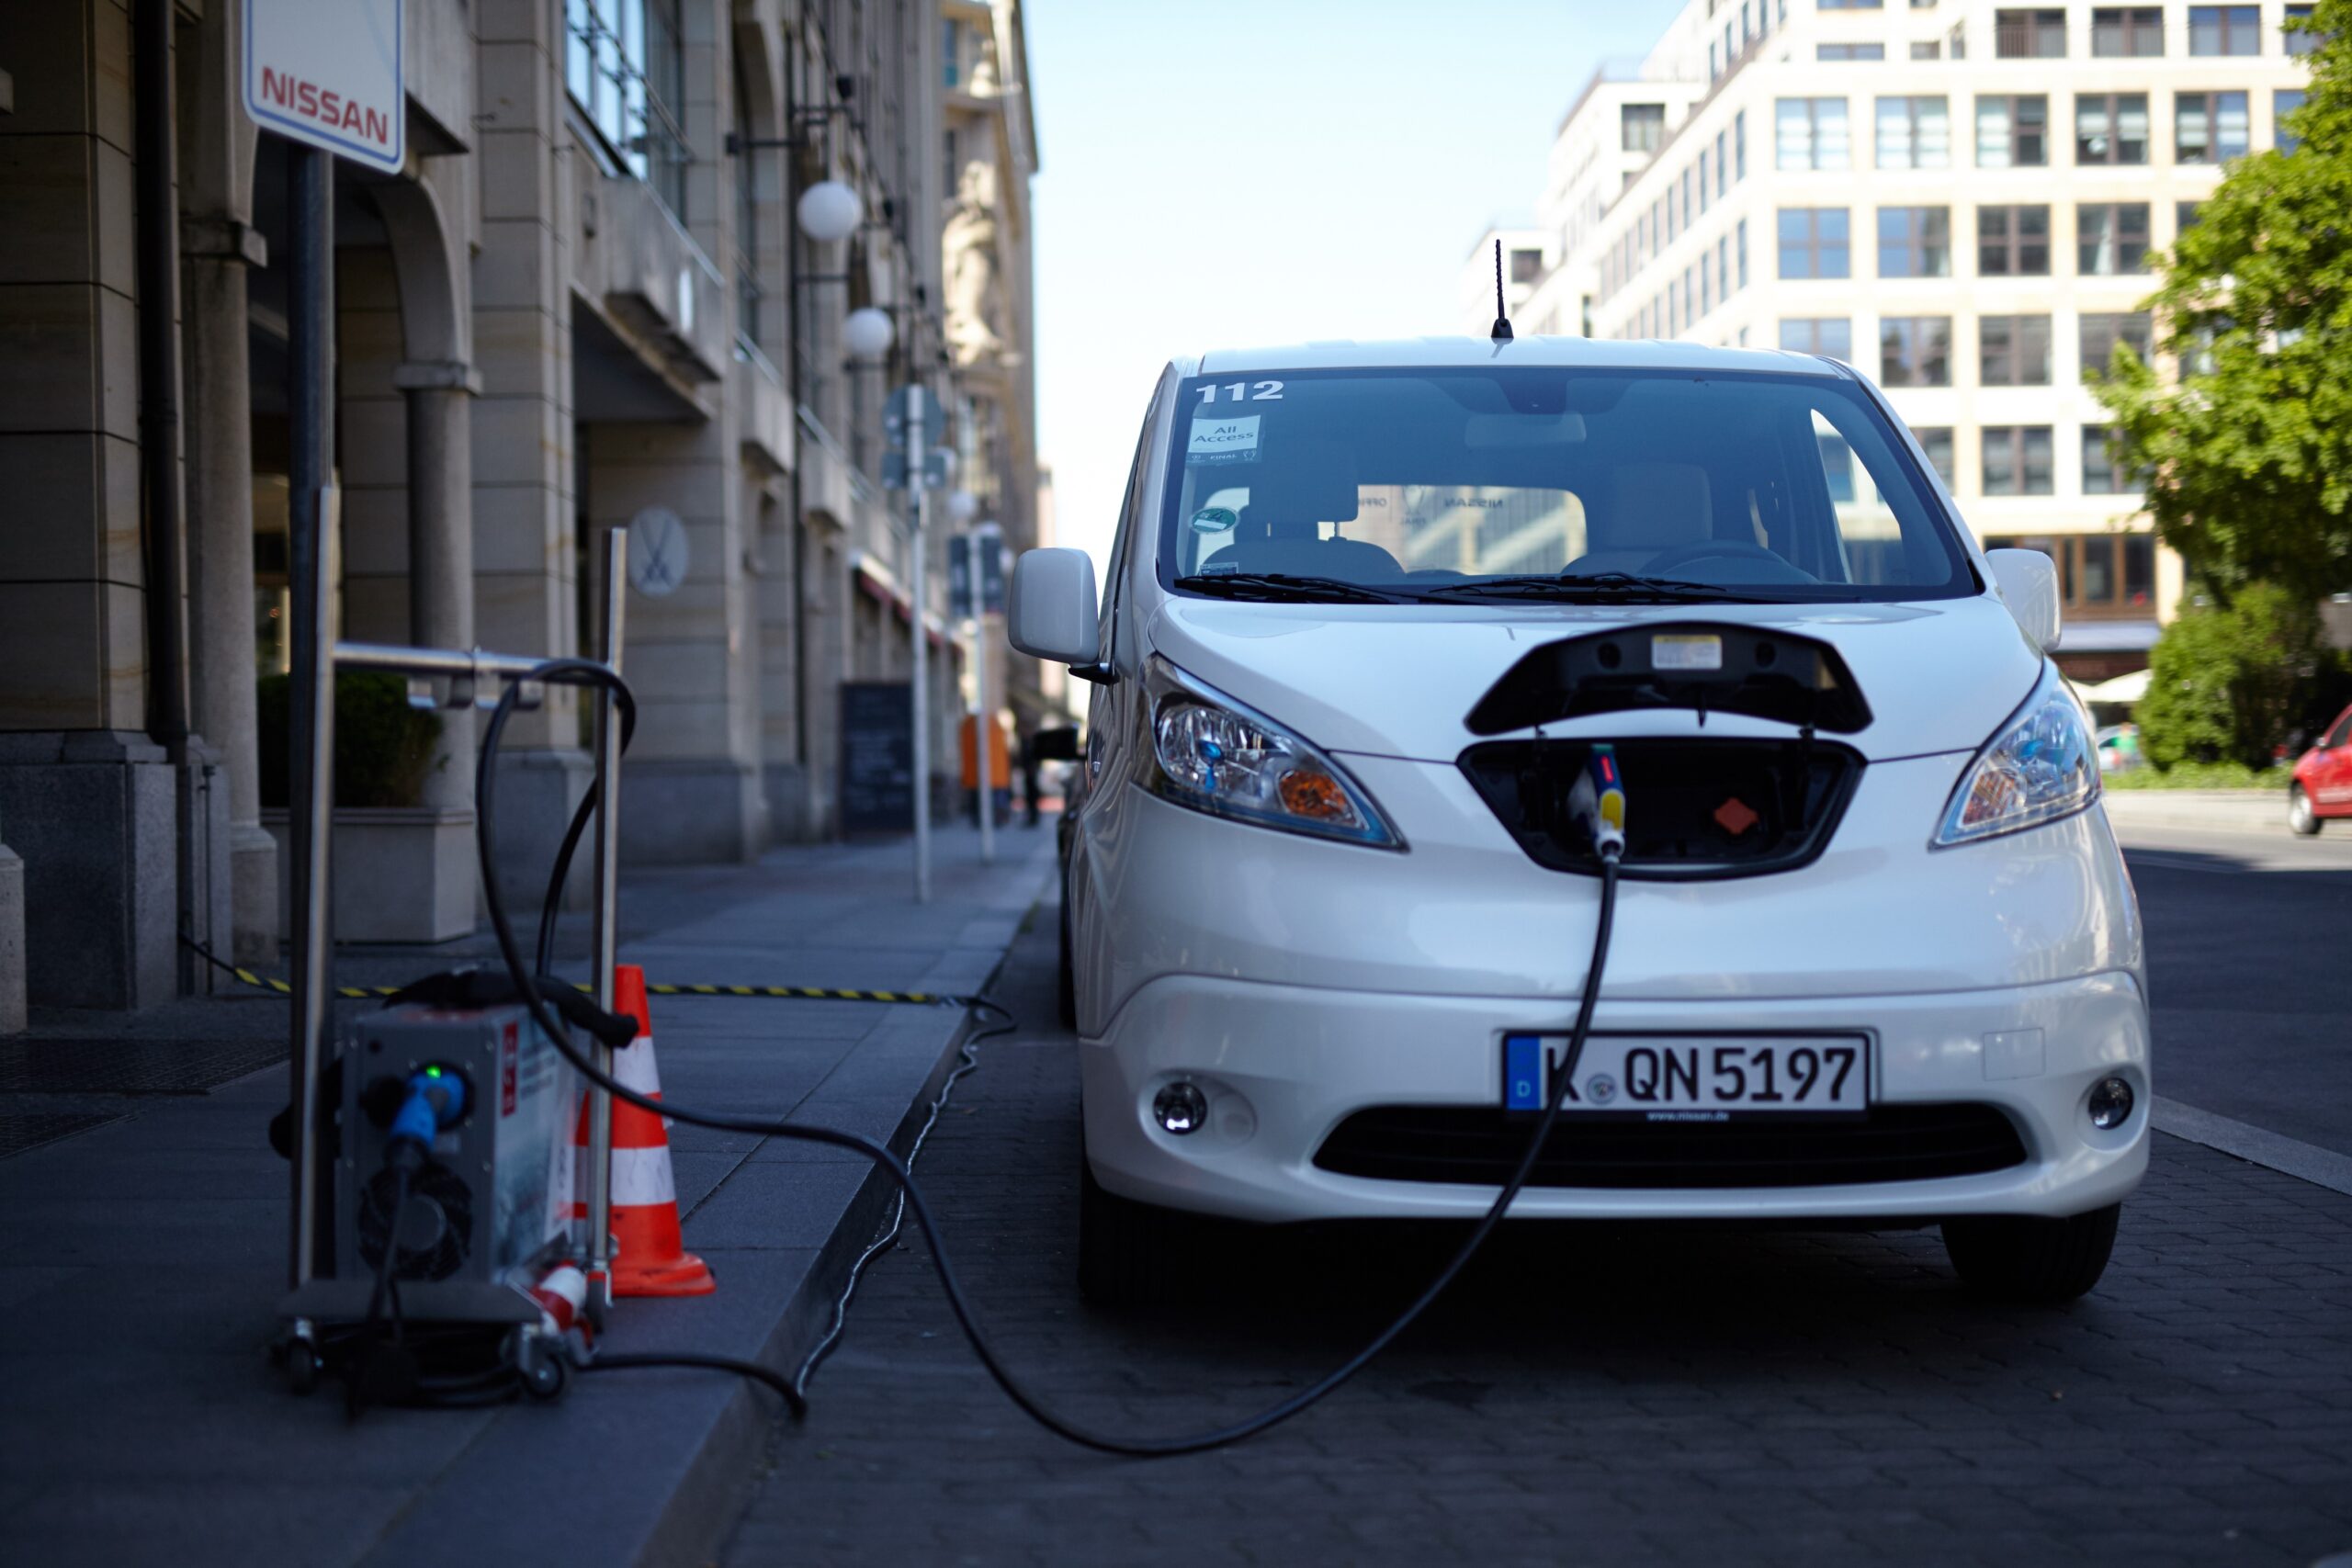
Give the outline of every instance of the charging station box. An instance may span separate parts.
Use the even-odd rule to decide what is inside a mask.
[[[470,1319],[515,1315],[519,1293],[570,1248],[574,1195],[574,1137],[582,1081],[519,1004],[461,1010],[410,1003],[360,1015],[344,1053],[341,1154],[336,1165],[335,1274],[344,1281],[371,1280],[393,1228],[394,1178],[384,1163],[389,1131],[377,1115],[415,1072],[435,1065],[461,1073],[468,1085],[468,1111],[456,1125],[439,1132],[398,1219],[400,1253],[396,1271],[407,1316]]]

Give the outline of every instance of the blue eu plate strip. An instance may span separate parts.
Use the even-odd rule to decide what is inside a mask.
[[[1539,1035],[1506,1035],[1504,1042],[1503,1102],[1506,1111],[1539,1111],[1544,1109],[1543,1089],[1543,1047]]]

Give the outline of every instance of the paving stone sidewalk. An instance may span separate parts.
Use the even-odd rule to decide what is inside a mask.
[[[288,1393],[265,1358],[286,1272],[288,1168],[266,1145],[266,1123],[285,1100],[284,1000],[258,996],[184,1003],[131,1020],[45,1011],[30,1035],[0,1043],[0,1130],[40,1145],[0,1161],[0,1558],[28,1564],[463,1562],[549,1561],[555,1520],[568,1563],[704,1562],[763,1439],[775,1401],[731,1378],[699,1372],[617,1373],[577,1382],[560,1404],[474,1411],[373,1411],[351,1426],[330,1390],[304,1402]],[[633,873],[624,878],[623,953],[656,980],[972,992],[984,988],[1051,875],[1051,832],[1007,831],[995,867],[979,865],[976,833],[952,829],[938,835],[934,902],[916,908],[905,841],[778,850],[752,868]],[[622,1303],[605,1343],[614,1350],[693,1350],[796,1365],[824,1328],[847,1265],[876,1233],[889,1194],[864,1162],[813,1146],[672,1127],[686,1245],[710,1260],[721,1285],[711,1298]],[[660,997],[652,1005],[664,1092],[672,1100],[826,1122],[907,1145],[968,1022],[960,1009],[828,1001]],[[401,981],[483,949],[479,942],[422,952],[345,954],[339,982]],[[582,922],[572,919],[563,950],[584,951]]]

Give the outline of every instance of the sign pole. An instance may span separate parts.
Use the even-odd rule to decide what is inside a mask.
[[[329,1015],[327,976],[330,940],[328,888],[334,718],[333,599],[335,554],[333,450],[334,348],[333,156],[299,141],[289,148],[289,542],[290,615],[289,840],[291,848],[292,970],[290,1020],[292,1183],[290,1284],[299,1291],[316,1272],[320,1198],[317,1179],[318,1101]]]
[[[915,383],[917,394],[909,400],[907,479],[912,500],[912,559],[910,573],[913,740],[914,885],[916,903],[928,904],[931,896],[930,832],[930,738],[928,725],[926,589],[924,514],[927,482],[925,410],[920,381]]]
[[[989,663],[986,638],[985,605],[979,594],[978,538],[973,552],[974,624],[973,642],[975,682],[975,752],[978,761],[980,857],[984,864],[994,864],[995,856],[993,831],[994,801],[992,763],[996,728],[989,694]]]

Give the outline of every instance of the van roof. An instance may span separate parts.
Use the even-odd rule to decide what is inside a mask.
[[[1517,366],[1611,369],[1778,372],[1851,378],[1852,372],[1836,360],[1786,351],[1713,347],[1672,341],[1593,339],[1576,336],[1530,336],[1499,343],[1470,336],[1431,336],[1382,341],[1329,340],[1265,347],[1212,349],[1194,361],[1179,359],[1175,366],[1181,375],[1240,374],[1288,369]]]

